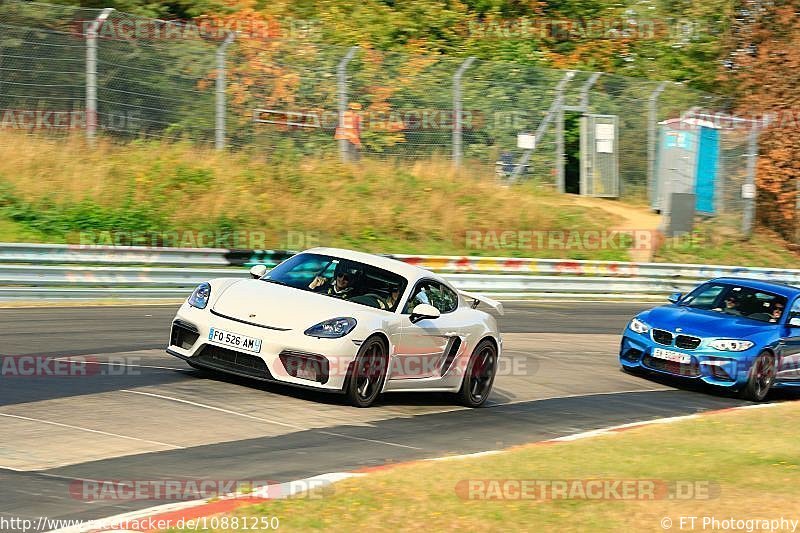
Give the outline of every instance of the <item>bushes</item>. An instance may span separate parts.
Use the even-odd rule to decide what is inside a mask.
[[[103,206],[88,198],[73,204],[59,203],[49,198],[34,202],[26,201],[19,198],[8,183],[2,183],[0,189],[0,216],[17,223],[46,237],[53,237],[59,240],[79,234],[81,243],[87,244],[95,241],[99,234],[112,232],[130,236],[126,239],[122,237],[120,244],[142,244],[153,241],[149,237],[163,231],[166,225],[163,215],[149,205],[142,204],[138,205],[131,196],[124,198],[118,206]],[[143,242],[134,242],[138,234]]]

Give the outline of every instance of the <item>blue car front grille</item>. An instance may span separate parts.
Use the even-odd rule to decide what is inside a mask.
[[[673,337],[672,333],[668,331],[659,329],[652,329],[652,338],[655,342],[667,346],[672,346]]]
[[[684,349],[692,350],[698,347],[701,343],[701,339],[697,337],[685,335],[678,335],[675,339],[675,346],[679,348]]]

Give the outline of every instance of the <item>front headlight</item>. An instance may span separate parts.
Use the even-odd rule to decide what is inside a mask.
[[[210,283],[204,282],[197,287],[189,297],[188,302],[190,305],[199,309],[203,309],[207,306],[210,296],[211,288]]]
[[[355,327],[357,323],[354,318],[346,317],[341,317],[324,321],[309,328],[304,332],[307,335],[319,338],[340,338],[351,332]]]
[[[640,320],[636,318],[633,318],[630,323],[628,327],[634,332],[642,334],[648,332],[650,328],[649,325]]]
[[[746,340],[732,339],[721,339],[710,342],[709,344],[711,347],[721,351],[728,351],[737,352],[744,351],[752,347],[754,343]]]

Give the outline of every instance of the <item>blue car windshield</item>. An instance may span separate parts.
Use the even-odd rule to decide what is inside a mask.
[[[333,297],[388,311],[394,311],[398,306],[400,297],[403,293],[408,283],[404,277],[380,268],[354,261],[326,255],[310,253],[301,253],[286,260],[263,276],[261,280]]]
[[[780,295],[744,286],[719,283],[708,283],[700,286],[693,291],[680,301],[679,305],[691,308],[707,310],[719,312],[727,315],[743,317],[761,322],[776,323],[780,321],[786,306],[786,298]]]

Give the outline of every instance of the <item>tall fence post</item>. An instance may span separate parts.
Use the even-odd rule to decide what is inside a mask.
[[[647,147],[648,166],[647,169],[647,190],[648,200],[652,205],[655,192],[656,159],[657,147],[657,124],[658,120],[657,107],[658,99],[660,95],[666,88],[666,82],[662,82],[658,86],[650,95],[648,101]]]
[[[560,104],[557,111],[555,132],[556,136],[556,181],[557,191],[561,193],[565,193],[565,151],[564,132],[565,128],[564,119],[564,106]],[[563,102],[558,103],[563,105]]]
[[[600,77],[601,77],[602,73],[598,72],[594,72],[589,78],[581,88],[580,99],[581,97],[580,104],[585,114],[589,112],[590,99],[589,101],[589,93]]]
[[[514,182],[517,180],[527,165],[535,149],[540,143],[549,125],[563,104],[563,92],[566,86],[575,77],[575,71],[567,71],[556,86],[554,99],[546,115],[540,123],[534,135],[534,149],[526,150],[513,172],[509,181]]]
[[[745,202],[742,223],[742,233],[747,237],[751,237],[755,211],[756,193],[755,178],[758,153],[758,121],[751,121],[751,127],[748,140],[748,151],[747,172],[744,185],[748,194],[744,194],[745,190],[743,188],[742,195]]]
[[[215,91],[216,95],[215,110],[215,148],[218,150],[224,150],[226,142],[226,49],[235,39],[235,33],[229,30],[223,43],[217,48],[216,55],[216,84]]]
[[[338,64],[337,71],[338,114],[338,127],[341,128],[344,126],[344,116],[347,109],[348,102],[347,85],[347,66],[354,56],[358,49],[358,46],[352,46]],[[348,162],[348,141],[345,139],[339,139],[338,143],[341,160],[344,162]]]
[[[463,112],[462,107],[462,101],[461,80],[464,73],[472,64],[475,60],[475,57],[468,57],[459,67],[453,77],[453,105],[454,119],[452,137],[452,152],[453,164],[456,168],[460,167],[462,158],[462,116]]]
[[[112,8],[105,8],[92,23],[88,25],[85,36],[86,40],[86,84],[85,88],[86,128],[86,136],[90,144],[94,143],[98,123],[97,114],[97,33],[100,26],[108,17],[114,9]]]

